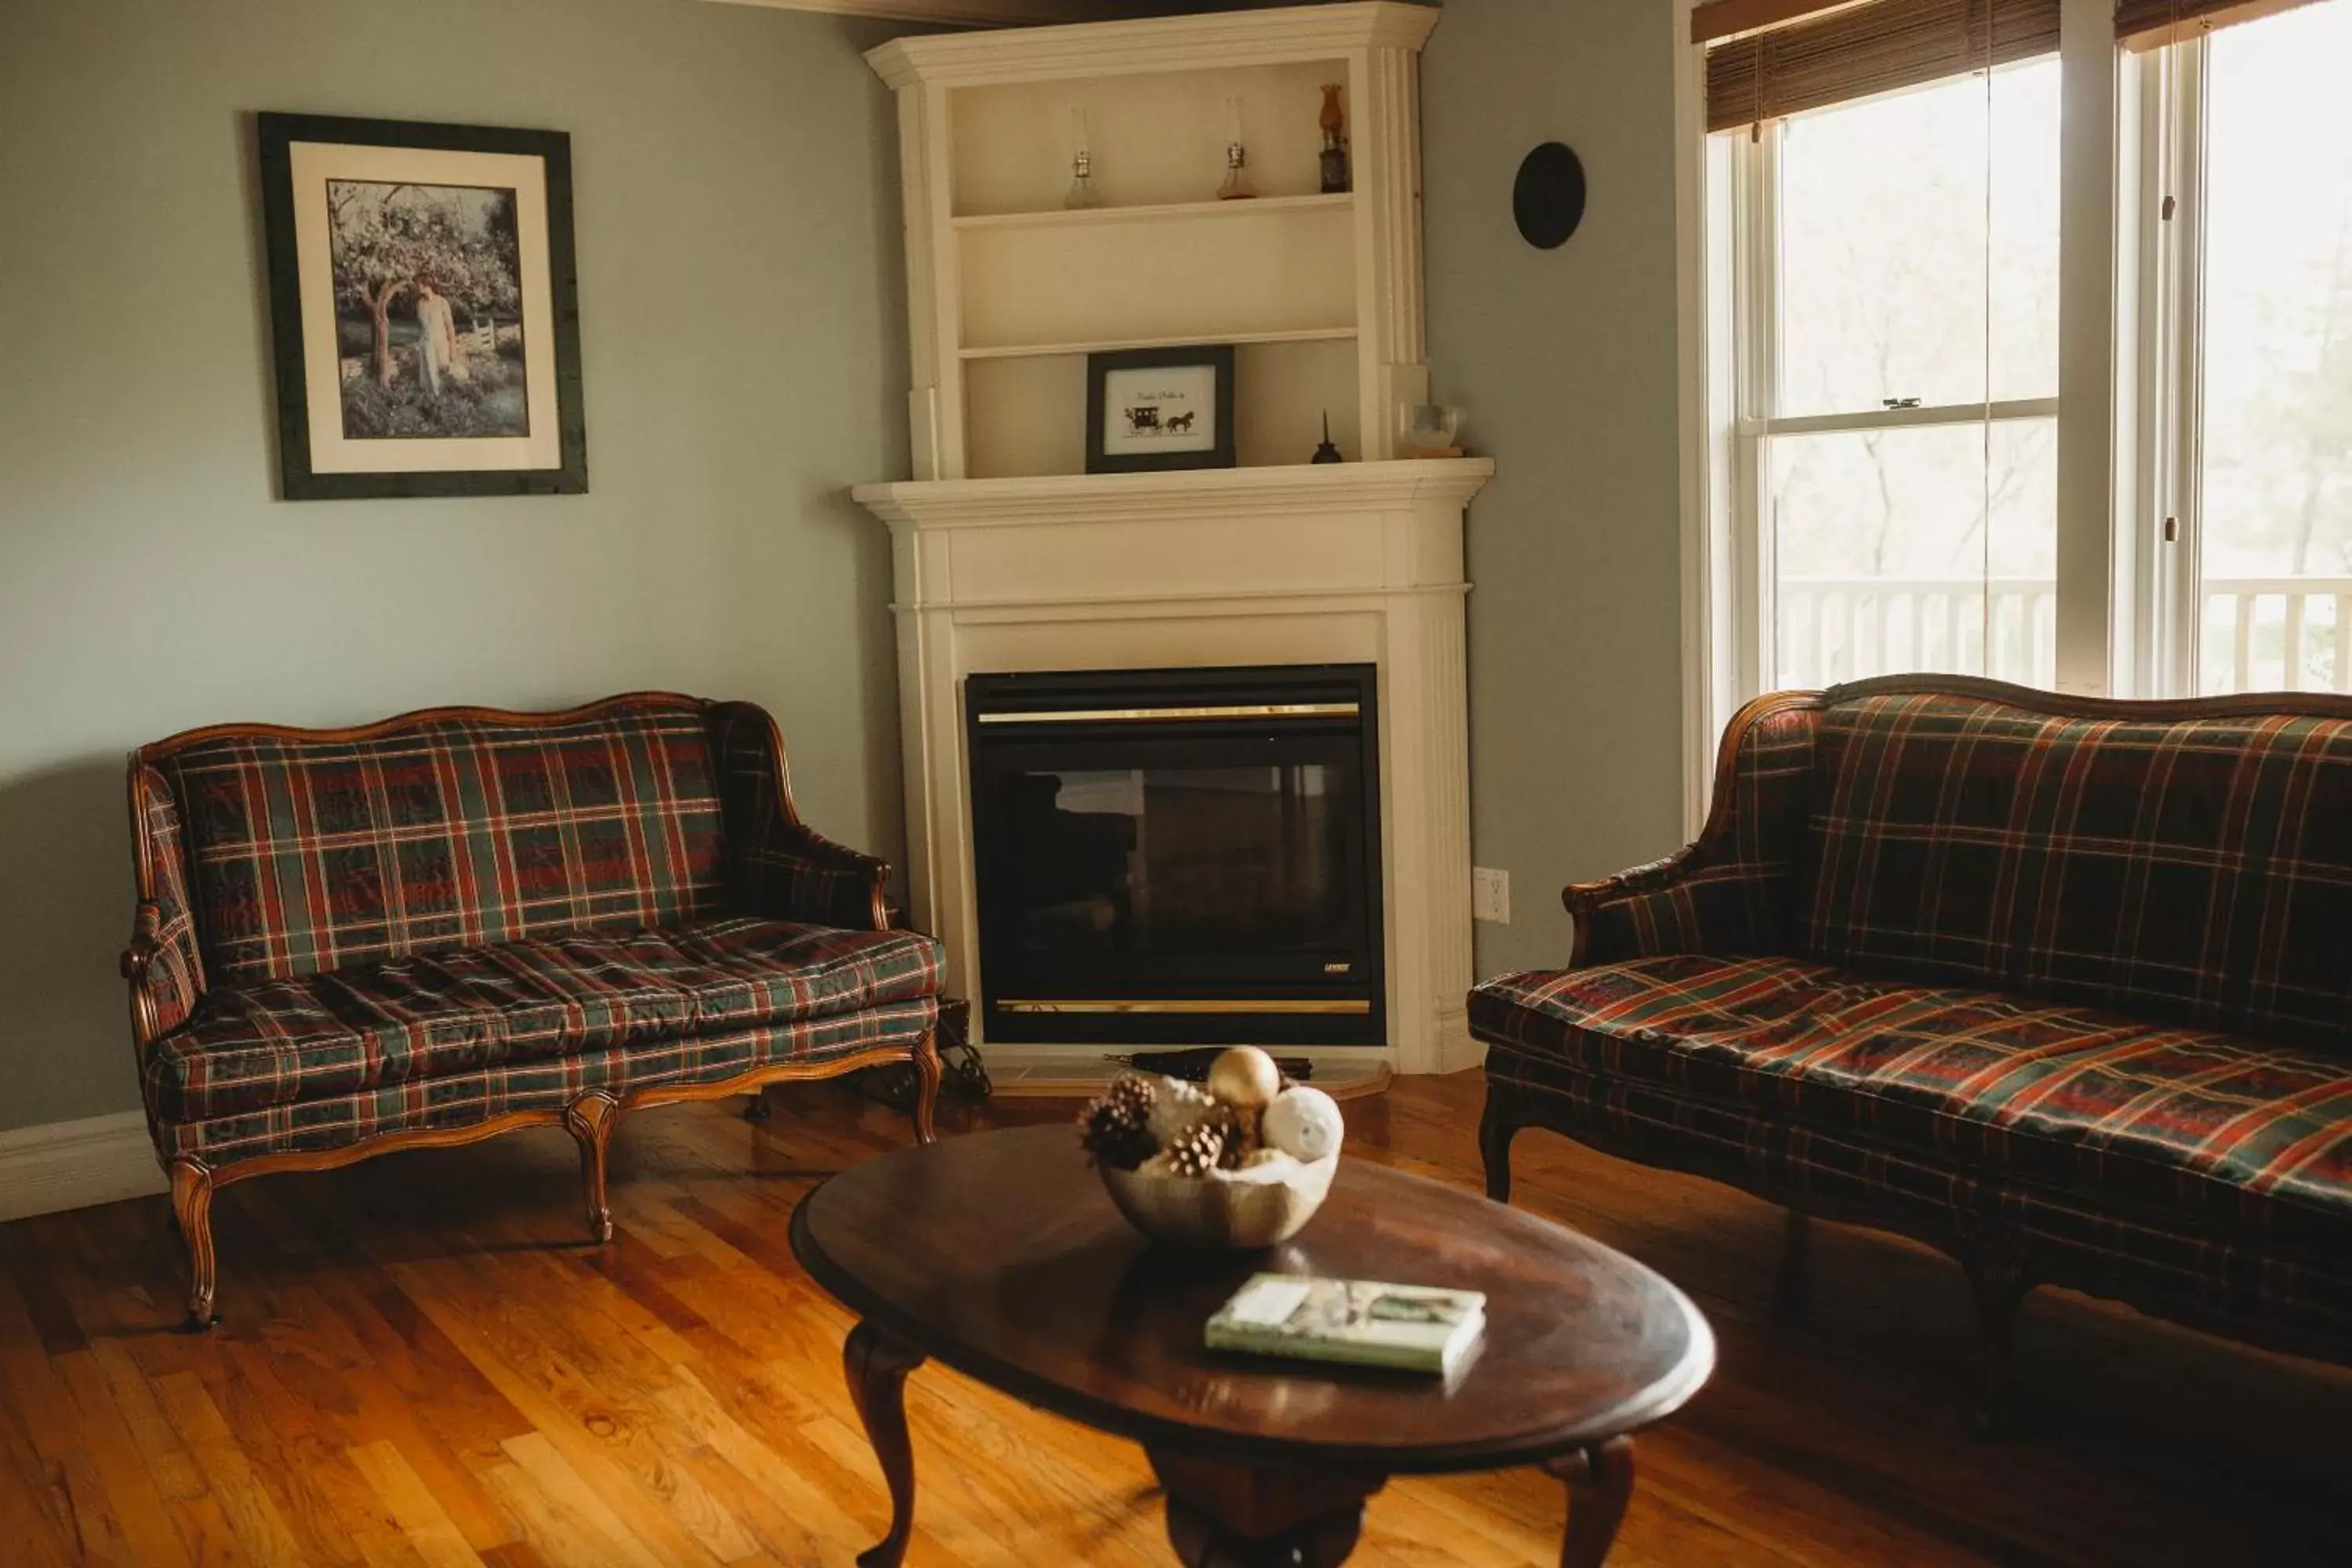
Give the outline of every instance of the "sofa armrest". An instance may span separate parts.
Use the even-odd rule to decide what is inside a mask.
[[[1571,968],[1676,953],[1748,954],[1780,952],[1793,863],[1804,832],[1819,698],[1814,693],[1778,693],[1751,701],[1728,724],[1720,748],[1709,816],[1699,839],[1668,857],[1598,881],[1572,884],[1561,895],[1575,925]]]
[[[163,776],[135,754],[131,760],[129,787],[138,899],[131,935],[120,960],[120,971],[130,985],[134,1043],[142,1055],[151,1042],[187,1021],[205,992],[205,981],[186,883],[177,806]]]
[[[736,887],[744,910],[772,918],[854,930],[887,931],[889,925],[886,889],[892,869],[887,861],[833,843],[798,822],[776,825],[757,842],[736,844],[731,850]]]
[[[887,861],[832,843],[802,822],[793,803],[788,763],[775,721],[762,709],[742,701],[712,703],[709,720],[719,794],[726,819],[730,880],[737,907],[747,914],[854,930],[887,930],[890,923],[885,891],[892,870]]]

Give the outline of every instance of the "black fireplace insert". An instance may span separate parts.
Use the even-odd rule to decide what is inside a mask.
[[[1370,664],[970,676],[966,687],[984,1034],[992,1043],[1375,1045],[1385,1042],[1375,670]]]

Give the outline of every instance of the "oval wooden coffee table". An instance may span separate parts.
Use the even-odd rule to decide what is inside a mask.
[[[905,1377],[929,1357],[1037,1407],[1141,1443],[1166,1489],[1169,1535],[1186,1564],[1339,1564],[1354,1546],[1364,1501],[1392,1475],[1539,1466],[1566,1481],[1570,1501],[1562,1564],[1599,1564],[1609,1551],[1633,1485],[1631,1434],[1682,1406],[1712,1372],[1714,1336],[1693,1303],[1657,1273],[1580,1235],[1518,1211],[1364,1161],[1345,1161],[1323,1209],[1293,1243],[1268,1253],[1209,1257],[1151,1247],[1118,1215],[1066,1126],[981,1133],[888,1154],[827,1180],[798,1205],[791,1227],[793,1249],[814,1279],[861,1317],[845,1351],[850,1388],[888,1484],[894,1510],[888,1537],[858,1559],[865,1568],[900,1563],[912,1529],[913,1461],[902,1404]],[[1259,1268],[1485,1290],[1490,1317],[1480,1353],[1447,1386],[1433,1378],[1210,1352],[1202,1343],[1205,1319]]]

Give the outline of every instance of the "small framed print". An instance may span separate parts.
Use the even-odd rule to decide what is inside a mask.
[[[1088,355],[1087,472],[1107,473],[1234,467],[1235,463],[1234,398],[1234,352],[1231,344],[1196,347],[1107,352]]]
[[[278,408],[281,489],[286,500],[584,492],[586,478],[568,136],[551,132],[266,113],[257,117]]]

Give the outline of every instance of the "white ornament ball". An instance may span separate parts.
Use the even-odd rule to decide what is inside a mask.
[[[1209,1092],[1217,1100],[1244,1110],[1259,1111],[1274,1100],[1280,1089],[1280,1072],[1273,1058],[1261,1048],[1244,1046],[1224,1050],[1212,1065],[1207,1080]]]
[[[1344,1122],[1337,1102],[1328,1094],[1312,1087],[1299,1086],[1279,1092],[1264,1113],[1261,1131],[1265,1145],[1310,1163],[1338,1153],[1344,1137]]]

